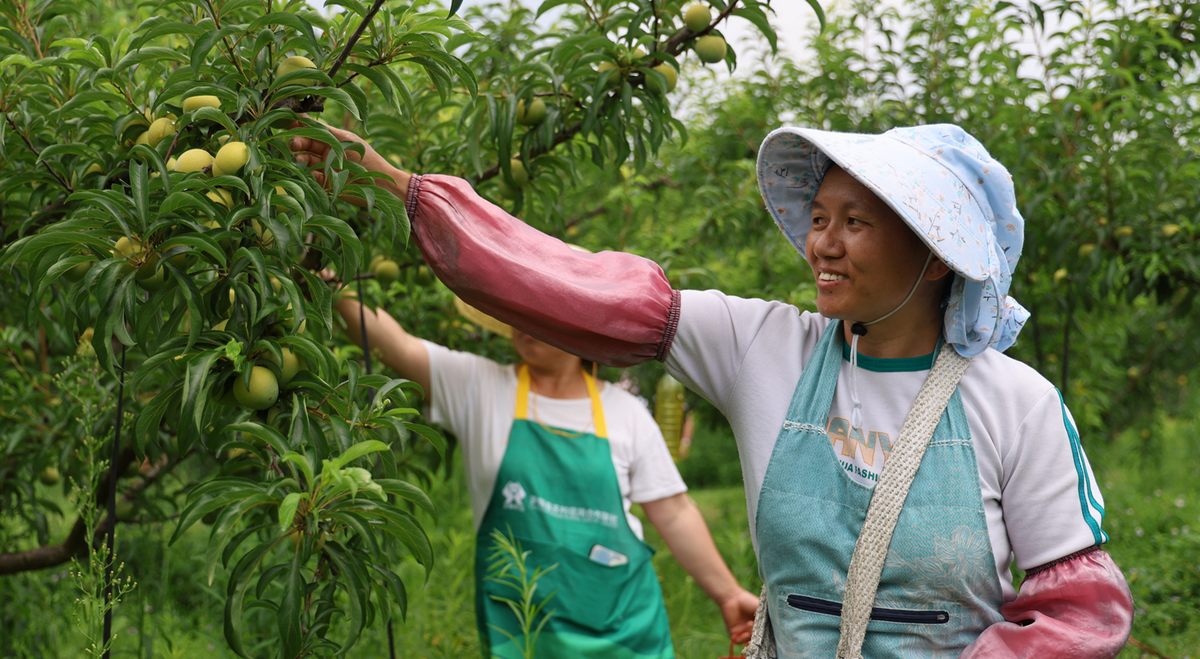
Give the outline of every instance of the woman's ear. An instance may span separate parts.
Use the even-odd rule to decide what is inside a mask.
[[[936,281],[944,279],[948,275],[953,275],[952,271],[942,260],[935,257],[931,261],[928,268],[926,269],[925,280],[930,281]]]

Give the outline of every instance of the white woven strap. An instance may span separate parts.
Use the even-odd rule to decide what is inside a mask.
[[[743,656],[747,659],[776,659],[776,650],[767,607],[768,589],[765,583],[761,589],[759,604],[755,615],[751,638],[744,649]]]
[[[838,659],[860,659],[861,650],[883,567],[896,523],[927,446],[949,400],[971,361],[961,356],[948,344],[944,344],[930,373],[923,384],[902,426],[899,437],[876,485],[850,562],[842,606],[840,633],[837,655]]]

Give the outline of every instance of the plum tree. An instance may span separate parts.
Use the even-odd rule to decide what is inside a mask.
[[[98,15],[88,3],[67,3],[17,16],[28,3],[1,5],[0,76],[3,153],[0,169],[0,300],[0,321],[27,323],[26,364],[39,363],[25,396],[55,392],[64,402],[24,424],[0,423],[0,493],[14,519],[36,519],[48,510],[45,501],[21,491],[49,463],[77,483],[86,472],[74,459],[85,440],[112,450],[113,490],[102,472],[96,498],[145,502],[144,511],[173,510],[167,533],[180,537],[194,524],[210,525],[208,557],[254,554],[262,560],[245,569],[210,569],[225,600],[223,630],[234,655],[270,646],[283,655],[348,654],[368,626],[401,616],[406,602],[395,594],[403,561],[431,565],[432,553],[418,517],[420,474],[434,473],[444,439],[420,420],[415,390],[367,369],[334,323],[334,292],[309,268],[320,264],[341,273],[360,273],[371,250],[392,255],[368,268],[378,281],[359,281],[368,304],[408,304],[414,329],[432,334],[444,316],[433,277],[410,248],[404,204],[360,166],[353,145],[340,144],[322,121],[373,133],[371,142],[398,162],[473,178],[489,197],[506,185],[511,210],[535,215],[591,166],[644,165],[683,131],[663,93],[677,79],[673,65],[695,37],[677,33],[678,14],[622,13],[598,26],[580,6],[563,5],[571,30],[545,32],[529,11],[513,7],[507,27],[475,7],[463,18],[420,3],[348,3],[326,18],[300,4],[184,1],[168,18],[150,3],[121,10],[129,25]],[[87,549],[88,528],[64,537],[61,551],[0,551],[0,574],[15,565],[45,568]],[[381,488],[368,507],[312,497],[349,477]],[[329,143],[331,158],[314,172],[295,161],[288,144],[299,136]],[[227,470],[216,460],[232,444],[270,458],[276,468]],[[153,453],[181,480],[161,488],[150,473],[126,470]],[[499,35],[536,46],[522,54],[489,47]],[[45,443],[14,440],[43,426],[57,429]],[[737,11],[765,17],[764,1],[739,0]],[[572,33],[600,46],[596,55],[559,36]],[[81,406],[97,410],[97,421],[81,429],[76,419]],[[0,409],[26,409],[9,391],[0,388]],[[282,516],[300,542],[280,544]],[[164,526],[146,524],[130,533],[160,533]],[[66,371],[88,385],[51,379]],[[607,87],[597,81],[597,70],[610,70]],[[278,404],[279,388],[289,386],[287,404]],[[118,407],[128,422],[114,433]],[[323,519],[320,533],[305,524]],[[419,141],[410,124],[420,118]]]

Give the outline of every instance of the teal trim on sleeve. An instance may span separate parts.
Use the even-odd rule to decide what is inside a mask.
[[[1077,446],[1080,465],[1082,467],[1083,457],[1083,453],[1081,441],[1077,427],[1072,423],[1066,410],[1065,401],[1062,396],[1061,392],[1057,392],[1059,396],[1064,419],[1064,424],[1067,430],[1068,435],[1073,443],[1073,451]],[[1091,480],[1086,469],[1082,469],[1082,473],[1086,481],[1087,489],[1086,487],[1087,498],[1092,507],[1099,512],[1101,523],[1105,512],[1104,507],[1094,498]]]
[[[1075,468],[1077,473],[1078,491],[1083,517],[1091,530],[1096,544],[1098,545],[1106,543],[1110,537],[1101,529],[1101,524],[1104,514],[1104,508],[1093,498],[1091,490],[1091,481],[1084,463],[1083,453],[1080,438],[1077,430],[1068,415],[1062,393],[1056,389],[1059,398],[1063,421],[1069,440]],[[1100,519],[1096,520],[1092,513],[1093,506],[1099,513]]]
[[[931,369],[937,350],[926,355],[906,358],[882,358],[865,355],[860,352],[858,356],[858,366],[863,369],[874,372],[917,372]],[[849,361],[850,357],[849,345],[843,340],[842,345],[842,356],[845,361]],[[940,349],[940,341],[937,348]]]

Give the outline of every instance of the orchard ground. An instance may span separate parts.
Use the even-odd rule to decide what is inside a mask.
[[[1186,419],[1159,417],[1150,427],[1126,429],[1111,442],[1084,440],[1106,497],[1105,527],[1113,539],[1108,548],[1129,579],[1136,607],[1132,641],[1120,657],[1192,657],[1200,643],[1200,568],[1194,558],[1200,554],[1200,484],[1194,477],[1194,465],[1200,464],[1199,416]],[[223,593],[203,574],[208,528],[197,524],[168,552],[173,519],[157,519],[153,510],[141,510],[135,523],[122,525],[119,551],[137,585],[117,611],[114,657],[231,657],[221,631]],[[408,588],[409,619],[393,621],[397,657],[465,657],[478,655],[473,608],[473,536],[468,496],[458,459],[429,485],[439,524],[429,524],[437,562],[427,582],[422,567],[410,562],[400,571]],[[692,452],[680,466],[724,556],[739,580],[752,591],[758,588],[756,565],[746,523],[746,513],[734,446],[727,428],[700,426]],[[53,610],[56,615],[38,616],[38,625],[18,624],[0,647],[10,657],[71,656],[83,643],[71,621],[78,592],[66,569],[12,575],[0,581],[0,597],[9,613]],[[662,582],[677,652],[682,658],[723,656],[729,648],[716,607],[673,560],[649,524],[647,542],[658,550],[654,561]],[[387,657],[387,634],[379,624],[372,626],[350,656]],[[61,499],[61,488],[43,487],[45,496]],[[66,521],[58,517],[51,535],[63,532]],[[1200,409],[1200,392],[1192,392],[1192,409]],[[219,574],[213,583],[225,583]]]

